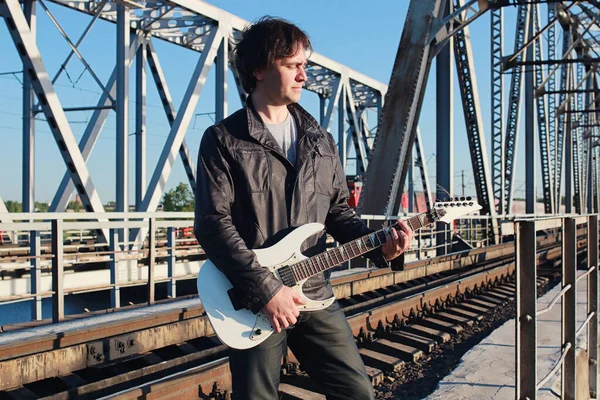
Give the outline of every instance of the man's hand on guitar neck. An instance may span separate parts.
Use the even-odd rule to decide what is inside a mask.
[[[398,221],[398,225],[400,226],[400,230],[393,228],[390,229],[390,233],[386,232],[386,241],[382,248],[383,255],[386,261],[390,261],[401,255],[403,253],[409,248],[413,237],[413,232],[404,221]]]
[[[264,307],[263,310],[271,321],[272,326],[278,334],[281,330],[295,324],[299,315],[297,305],[305,304],[305,300],[296,292],[284,285],[271,299]]]

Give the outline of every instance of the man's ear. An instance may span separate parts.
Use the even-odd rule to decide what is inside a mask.
[[[260,69],[256,69],[253,74],[254,75],[256,80],[258,81],[262,81],[264,78],[264,69],[262,68],[258,68]]]

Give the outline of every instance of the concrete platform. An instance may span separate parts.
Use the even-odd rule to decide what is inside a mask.
[[[516,374],[515,363],[515,319],[504,324],[463,356],[459,365],[439,383],[434,393],[425,398],[429,400],[446,399],[470,399],[474,400],[487,399],[515,399]],[[560,357],[561,329],[561,301],[559,300],[550,311],[540,316],[538,320],[537,331],[537,358],[538,362],[537,371],[537,377],[538,383],[551,370]],[[581,326],[587,315],[587,278],[583,278],[577,284],[577,329]],[[560,399],[560,369],[537,393],[537,399]],[[557,286],[544,296],[538,299],[538,310],[549,304],[561,289]],[[586,348],[587,334],[583,333],[578,337],[577,348]]]

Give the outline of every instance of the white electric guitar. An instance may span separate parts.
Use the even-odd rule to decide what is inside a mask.
[[[300,294],[305,299],[306,304],[298,306],[299,311],[313,311],[323,309],[332,304],[336,297],[320,301],[308,299],[302,292],[302,287],[305,281],[312,276],[341,264],[379,247],[386,243],[385,234],[390,226],[309,258],[305,257],[300,250],[302,243],[313,234],[322,232],[324,226],[319,223],[310,223],[297,228],[276,244],[268,248],[254,250],[258,261],[263,267],[267,268],[284,284]],[[256,314],[246,308],[236,309],[233,305],[228,293],[233,286],[226,277],[210,260],[206,260],[200,269],[197,280],[198,293],[214,330],[223,343],[235,349],[246,349],[256,346],[268,338],[274,331],[269,319],[262,310]],[[454,201],[436,202],[431,210],[412,217],[405,221],[413,231],[438,221],[449,223],[460,216],[482,209],[477,202],[468,198],[461,198]]]

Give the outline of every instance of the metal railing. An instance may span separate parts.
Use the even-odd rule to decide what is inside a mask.
[[[597,369],[598,349],[598,214],[589,216],[516,220],[514,229],[515,235],[517,279],[516,358],[516,399],[535,399],[538,391],[558,370],[562,369],[561,399],[575,399],[576,369],[576,339],[587,328],[587,348],[589,355],[589,381],[591,398],[596,396],[598,385],[598,373]],[[536,232],[541,229],[562,228],[562,285],[561,290],[544,309],[537,309]],[[549,373],[538,381],[537,376],[537,317],[551,310],[558,300],[562,300],[561,319],[561,356]],[[587,270],[577,278],[577,225],[587,225]],[[588,282],[587,299],[587,319],[577,328],[576,294],[578,282],[586,277]]]
[[[55,322],[65,319],[65,297],[74,294],[97,291],[110,291],[110,299],[108,304],[112,308],[118,308],[125,304],[121,297],[123,288],[135,286],[146,286],[148,305],[156,302],[155,287],[157,283],[166,283],[168,297],[177,297],[177,282],[184,279],[193,279],[202,262],[203,252],[193,238],[178,238],[176,232],[193,226],[193,213],[176,212],[144,213],[130,212],[126,213],[31,213],[9,214],[11,222],[0,222],[0,230],[17,242],[0,246],[0,275],[4,274],[4,278],[23,277],[22,282],[18,282],[19,291],[12,289],[0,293],[0,305],[24,302],[31,302],[31,320],[42,320],[42,299],[52,298],[52,318]],[[442,247],[445,255],[451,251],[453,243],[437,244],[435,224],[416,232],[407,260],[416,260],[435,256],[438,248]],[[481,247],[490,242],[483,236],[491,221],[486,217],[464,219],[446,227],[446,233],[458,232],[462,240],[468,242],[470,247]],[[73,279],[82,265],[87,272],[99,272],[103,279],[97,280],[89,278]],[[150,232],[141,242],[130,240],[130,233],[144,227]],[[387,219],[383,216],[361,216],[369,224]],[[97,233],[101,231],[108,233],[102,237],[107,241],[99,242]],[[182,269],[182,258],[186,264],[186,269]]]

